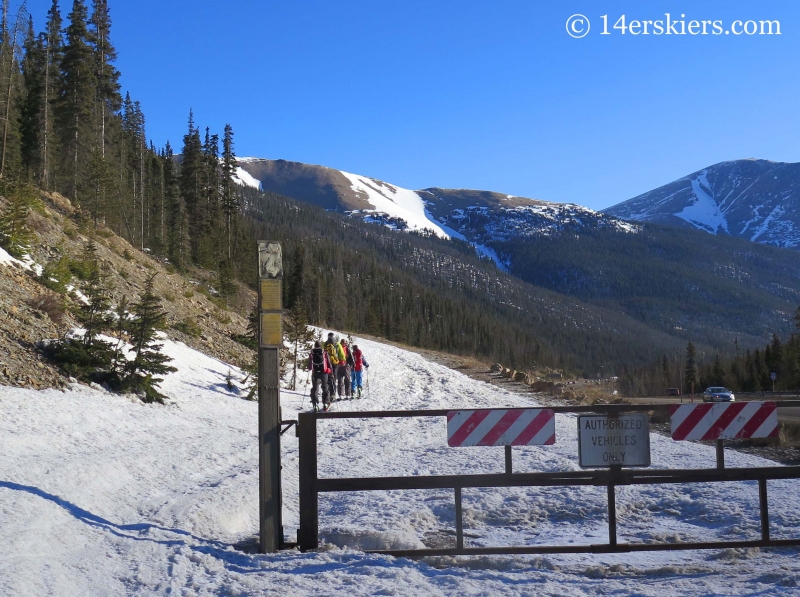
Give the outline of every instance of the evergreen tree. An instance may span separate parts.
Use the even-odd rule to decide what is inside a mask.
[[[90,272],[87,278],[81,285],[81,291],[86,298],[86,302],[82,303],[78,309],[77,316],[85,331],[81,341],[88,350],[97,342],[97,335],[110,329],[113,324],[113,317],[111,313],[111,299],[107,273],[103,272],[96,258],[97,247],[92,240],[87,246],[87,250],[93,259],[90,265]]]
[[[52,5],[48,12],[46,30],[39,38],[43,38],[44,58],[43,88],[41,108],[42,114],[40,134],[41,168],[40,181],[45,190],[51,189],[54,183],[55,157],[58,153],[58,144],[55,131],[54,112],[53,108],[59,100],[60,76],[64,45],[62,31],[62,20],[57,0],[53,0]]]
[[[219,154],[219,140],[217,134],[211,134],[209,128],[206,128],[202,151],[202,198],[203,206],[199,231],[197,263],[208,268],[216,268],[219,262],[218,257],[222,243],[222,235],[224,228],[220,230],[220,224],[222,216],[220,201]]]
[[[94,53],[90,41],[90,35],[87,27],[88,15],[84,0],[74,0],[72,11],[69,15],[70,24],[66,29],[66,43],[61,62],[60,101],[58,105],[57,118],[62,151],[61,164],[64,174],[64,189],[69,197],[77,201],[81,165],[88,162],[93,148],[93,118],[95,103],[95,89],[96,85]]]
[[[137,303],[133,304],[133,313],[134,317],[129,326],[130,341],[134,358],[127,363],[126,370],[125,387],[131,390],[144,392],[146,402],[163,402],[163,397],[154,387],[163,380],[154,376],[176,371],[174,367],[167,365],[172,359],[161,352],[163,345],[156,342],[157,331],[164,326],[166,314],[154,292],[155,274],[147,278],[144,289]]]
[[[698,369],[696,359],[696,349],[692,342],[688,342],[684,370],[684,382],[688,391],[693,393],[694,389],[698,382]]]
[[[8,205],[0,216],[0,246],[13,256],[20,258],[30,251],[30,244],[33,239],[33,234],[27,224],[27,218],[35,197],[33,190],[26,185],[17,185],[5,184],[6,192],[8,199]]]
[[[114,350],[113,365],[113,369],[121,378],[123,375],[128,362],[123,350],[124,345],[130,326],[129,314],[128,310],[129,302],[126,296],[122,295],[114,310],[114,324],[112,330],[117,339]]]
[[[190,240],[190,260],[197,263],[199,254],[199,246],[202,229],[203,215],[201,199],[202,192],[203,162],[202,144],[200,139],[199,130],[195,127],[192,110],[189,114],[188,131],[183,140],[182,162],[180,172],[180,192],[188,214],[188,236]]]
[[[80,188],[83,206],[87,209],[95,226],[97,226],[104,214],[110,211],[109,205],[114,192],[114,184],[115,180],[110,166],[98,148],[92,152],[90,161],[83,170]]]
[[[188,242],[187,238],[188,228],[186,205],[180,193],[179,181],[175,166],[173,151],[168,141],[167,142],[163,158],[163,179],[165,208],[167,212],[168,231],[167,236],[167,255],[170,262],[178,269],[182,269],[186,266]]]
[[[290,358],[292,358],[293,364],[293,369],[291,386],[292,390],[296,390],[298,363],[308,356],[308,343],[314,340],[314,331],[309,328],[306,314],[304,309],[298,301],[284,318],[285,332],[288,341],[292,346]]]
[[[19,109],[21,101],[20,64],[23,52],[24,33],[29,22],[25,2],[20,6],[12,23],[9,22],[9,0],[2,0],[2,23],[0,23],[0,102],[2,106],[0,113],[2,120],[2,139],[0,139],[0,178],[6,177],[10,172],[14,172],[20,167],[19,122],[20,118]]]
[[[121,128],[123,136],[122,149],[125,178],[124,185],[131,198],[131,214],[130,221],[127,225],[131,242],[143,250],[145,237],[145,202],[144,175],[145,163],[144,156],[147,150],[144,117],[139,102],[131,100],[130,94],[126,94],[123,104]]]
[[[225,219],[225,233],[227,257],[231,261],[233,250],[234,229],[238,208],[238,195],[234,178],[237,166],[233,140],[233,130],[230,124],[226,124],[223,137],[222,162],[221,193],[222,209]]]
[[[235,294],[237,290],[237,287],[235,283],[235,273],[232,262],[229,259],[225,258],[220,261],[218,269],[218,288],[219,296],[226,300]]]
[[[46,57],[43,37],[35,37],[32,17],[29,21],[28,30],[24,45],[25,52],[22,64],[22,82],[24,93],[20,114],[20,131],[21,157],[23,169],[28,177],[39,180],[41,169],[41,135],[44,98],[44,75],[46,71]]]
[[[80,287],[85,299],[79,304],[75,314],[85,330],[81,337],[66,337],[47,345],[45,352],[51,359],[58,363],[63,372],[80,380],[105,383],[114,388],[119,388],[119,378],[114,365],[115,350],[112,344],[99,338],[98,335],[112,326],[113,318],[110,313],[111,299],[106,275],[101,269],[96,256],[97,248],[94,242],[90,241],[84,248],[84,255],[81,266],[84,281]]]
[[[120,74],[113,64],[117,57],[116,51],[110,39],[111,22],[107,0],[93,0],[93,11],[91,19],[91,39],[94,50],[94,73],[96,84],[96,99],[98,110],[98,124],[99,148],[102,157],[105,158],[107,138],[107,121],[121,107],[120,87],[118,81]]]
[[[713,366],[711,381],[710,385],[719,386],[726,386],[726,378],[725,373],[720,357],[719,353],[717,353],[715,359]]]

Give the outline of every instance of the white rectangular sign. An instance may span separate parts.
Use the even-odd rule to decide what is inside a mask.
[[[629,467],[646,467],[650,465],[649,424],[649,417],[645,412],[615,416],[601,415],[584,415],[578,417],[579,463],[582,468],[599,468],[617,465]]]

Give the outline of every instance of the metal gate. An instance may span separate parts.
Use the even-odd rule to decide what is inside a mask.
[[[800,478],[800,466],[781,466],[758,468],[725,468],[722,439],[717,441],[717,469],[690,469],[632,470],[613,465],[606,470],[595,470],[536,473],[514,473],[511,446],[505,446],[505,472],[496,474],[451,475],[318,479],[317,425],[320,420],[347,419],[434,417],[447,417],[449,410],[301,413],[298,420],[300,525],[297,541],[301,550],[315,549],[319,546],[318,505],[319,493],[386,490],[449,489],[454,491],[456,534],[455,546],[443,549],[383,550],[374,552],[405,557],[420,557],[436,555],[587,553],[620,553],[625,552],[760,547],[800,546],[800,538],[775,540],[770,538],[767,481],[771,480]],[[461,493],[464,488],[526,487],[548,487],[553,486],[603,486],[607,487],[609,543],[586,545],[558,545],[503,547],[465,547],[464,542]],[[761,534],[760,539],[733,541],[655,543],[619,543],[617,539],[616,486],[722,482],[753,481],[758,481]],[[671,405],[605,405],[566,407],[549,407],[558,414],[571,413],[592,413],[614,415],[639,411],[667,411]],[[798,407],[800,401],[777,402],[779,407]]]

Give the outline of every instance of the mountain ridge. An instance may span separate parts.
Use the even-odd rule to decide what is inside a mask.
[[[637,227],[623,222],[649,222],[744,238],[752,242],[800,250],[800,163],[781,162],[752,158],[724,161],[702,169],[603,210],[593,210],[575,203],[560,203],[484,190],[432,187],[414,190],[366,176],[346,172],[325,166],[251,157],[238,159],[239,183],[284,195],[399,229],[429,230],[441,237],[452,236],[470,242],[481,252],[489,254],[488,242],[535,234],[547,234],[584,225],[609,226],[633,233]],[[501,260],[495,259],[500,266],[507,267]]]
[[[411,190],[380,180],[327,167],[283,160],[251,158],[237,158],[239,184],[282,195],[393,228],[403,230],[429,231],[442,238],[452,237],[472,244],[479,253],[494,260],[499,267],[507,269],[509,265],[488,246],[490,242],[537,234],[549,234],[569,227],[582,226],[588,223],[601,227],[609,226],[635,233],[636,227],[611,216],[571,203],[565,204],[482,190],[431,187],[420,190]]]
[[[628,220],[643,222],[651,222],[686,228],[692,228],[713,234],[722,234],[744,238],[753,242],[798,250],[800,246],[800,163],[778,162],[753,158],[721,162],[702,169],[638,196],[605,209],[605,213]]]

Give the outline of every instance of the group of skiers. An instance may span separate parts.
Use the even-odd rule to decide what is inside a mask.
[[[323,410],[327,410],[334,399],[350,399],[362,397],[363,383],[363,370],[370,368],[361,350],[354,344],[351,349],[345,339],[337,340],[331,331],[324,343],[316,341],[310,353],[308,365],[311,372],[311,397],[315,413],[319,410],[318,395],[318,390],[321,386]]]

